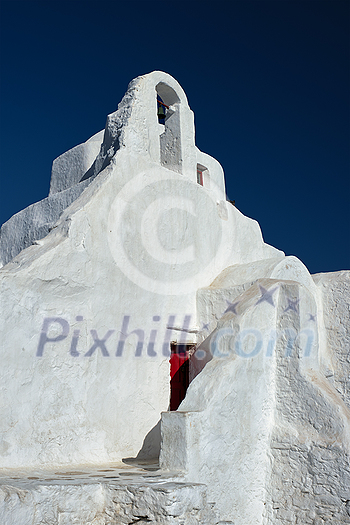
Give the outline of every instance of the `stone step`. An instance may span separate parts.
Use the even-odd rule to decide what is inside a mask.
[[[207,486],[202,484],[192,484],[174,480],[174,475],[159,471],[147,471],[140,469],[104,469],[94,474],[84,470],[77,472],[60,472],[50,478],[48,472],[43,475],[37,472],[24,476],[9,476],[1,478],[0,493],[0,525],[129,525],[134,524],[143,525],[147,524],[182,525],[216,525],[219,521],[214,510],[214,504],[207,502]]]

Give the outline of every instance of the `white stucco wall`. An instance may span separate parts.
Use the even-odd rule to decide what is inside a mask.
[[[51,173],[50,190],[50,195],[63,191],[82,181],[93,164],[100,150],[104,135],[104,130],[97,133],[84,143],[76,146],[70,150],[64,153],[54,160]]]
[[[289,257],[263,242],[259,225],[226,201],[224,175],[220,163],[195,147],[194,120],[184,92],[172,77],[159,71],[133,79],[117,110],[108,116],[105,130],[57,158],[53,167],[50,196],[13,217],[2,229],[2,255],[11,262],[0,270],[0,326],[1,334],[0,399],[0,466],[4,469],[44,469],[51,472],[65,466],[116,464],[129,457],[157,457],[160,446],[160,419],[162,414],[162,440],[160,460],[163,471],[158,485],[133,484],[132,498],[124,482],[98,490],[91,483],[83,494],[89,501],[84,509],[73,498],[83,492],[67,484],[61,489],[32,486],[26,493],[14,484],[0,492],[0,514],[18,522],[32,513],[38,521],[51,507],[50,524],[62,519],[90,520],[117,512],[126,520],[139,520],[139,508],[153,521],[242,525],[348,523],[350,494],[349,448],[350,434],[348,345],[349,341],[349,272],[312,276],[296,257]],[[168,412],[170,387],[169,350],[171,341],[195,342],[199,345],[190,363],[192,382],[178,412]],[[169,107],[164,126],[157,120],[157,93]],[[197,184],[197,164],[205,168],[204,185]]]
[[[316,280],[328,297],[328,304],[335,300],[338,309],[324,308],[326,326],[338,327],[335,334],[328,330],[328,338],[333,346],[333,359],[338,362],[333,375],[326,376],[321,353],[323,341],[319,339],[318,297],[305,286],[292,280],[260,279],[251,284],[220,288],[218,279],[215,286],[199,292],[198,299],[203,323],[210,323],[216,317],[215,328],[197,349],[198,362],[204,358],[208,363],[190,385],[186,397],[177,411],[162,413],[162,445],[160,461],[163,468],[178,469],[184,480],[207,483],[209,497],[215,502],[221,519],[231,521],[237,525],[252,525],[298,523],[348,523],[350,428],[349,405],[344,394],[346,368],[341,374],[339,366],[345,351],[336,345],[338,338],[345,340],[349,325],[349,316],[343,313],[347,298],[340,296],[340,290],[347,291],[344,280],[348,281],[348,271],[332,278],[320,277]],[[330,293],[329,288],[338,289],[339,294]]]
[[[216,160],[199,152],[194,143],[193,116],[182,88],[166,73],[156,72],[134,80],[117,111],[108,117],[102,147],[90,170],[96,177],[80,196],[65,210],[50,234],[22,252],[0,271],[1,291],[1,428],[0,463],[2,467],[64,465],[115,462],[138,454],[148,433],[157,425],[162,411],[167,410],[169,402],[169,342],[187,337],[187,341],[194,341],[198,330],[196,311],[196,289],[209,285],[226,266],[272,257],[282,257],[283,253],[264,244],[258,224],[242,215],[238,210],[226,202],[222,169]],[[157,122],[156,87],[161,82],[168,84],[177,94],[181,129],[181,173],[166,168],[160,164],[160,135],[165,128]],[[204,164],[209,169],[210,187],[202,187],[196,183],[196,163]],[[158,453],[159,443],[156,438],[147,438],[144,453],[152,456]],[[142,351],[136,349],[139,338],[143,340]]]

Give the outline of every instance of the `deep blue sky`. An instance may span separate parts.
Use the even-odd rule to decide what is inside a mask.
[[[197,146],[218,159],[225,171],[228,195],[243,213],[258,220],[266,242],[300,258],[312,273],[350,268],[349,244],[350,172],[349,1],[318,0],[136,1],[33,1],[1,0],[0,115],[1,223],[26,206],[47,196],[52,161],[63,152],[84,141],[104,127],[107,114],[115,110],[131,79],[154,70],[165,70],[180,82],[195,113]]]

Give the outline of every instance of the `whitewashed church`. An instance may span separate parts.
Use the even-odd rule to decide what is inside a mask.
[[[105,129],[53,161],[49,197],[14,215],[0,230],[1,323],[0,525],[129,525],[133,524],[206,525],[350,525],[350,320],[350,271],[311,275],[300,260],[264,243],[258,222],[246,217],[226,197],[224,175],[220,164],[195,146],[194,117],[182,87],[169,75],[158,71],[133,79],[116,112],[108,116]]]

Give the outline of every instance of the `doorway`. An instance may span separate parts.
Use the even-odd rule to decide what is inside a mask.
[[[177,410],[180,404],[185,397],[187,389],[189,385],[189,360],[191,356],[195,351],[196,345],[192,343],[180,343],[172,342],[171,345],[170,368],[170,374],[171,378],[170,385],[170,411]]]

